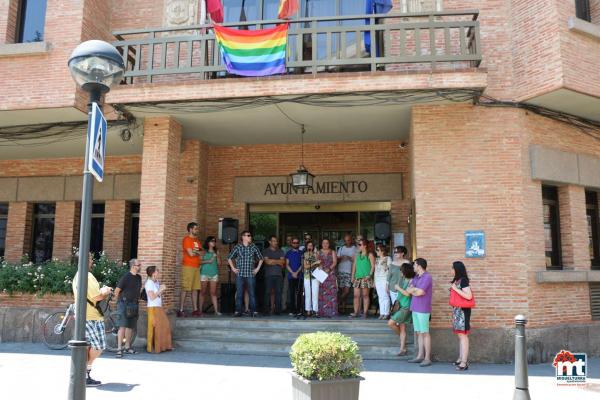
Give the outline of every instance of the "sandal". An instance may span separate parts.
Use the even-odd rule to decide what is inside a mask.
[[[128,354],[133,355],[138,353],[137,351],[131,348],[127,348],[129,349],[125,349],[122,351],[126,354]]]
[[[406,356],[408,353],[407,349],[404,349],[397,353],[397,356]]]
[[[116,358],[122,358],[123,356],[123,350],[119,349],[118,351],[117,349],[116,355],[115,353]]]
[[[350,313],[349,316],[349,318],[357,318],[358,316],[358,315],[354,313]]]
[[[463,367],[462,365],[461,367],[460,363],[456,368],[457,371],[464,371],[468,370],[469,366],[468,362],[467,364],[466,362]]]

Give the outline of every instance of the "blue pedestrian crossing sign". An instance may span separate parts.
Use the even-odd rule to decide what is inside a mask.
[[[107,123],[97,103],[93,102],[92,105],[92,110],[88,126],[88,141],[89,145],[88,154],[88,162],[87,169],[99,182],[103,182],[106,143],[107,129]]]

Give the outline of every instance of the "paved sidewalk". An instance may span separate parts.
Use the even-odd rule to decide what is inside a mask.
[[[96,362],[92,376],[104,382],[103,386],[87,389],[87,399],[126,399],[131,400],[155,398],[169,400],[191,398],[232,399],[291,400],[290,366],[288,358],[279,357],[265,357],[210,355],[175,351],[158,355],[143,353],[121,359],[114,358],[114,354],[106,353]],[[361,400],[400,397],[431,399],[447,398],[453,394],[489,400],[512,399],[514,381],[512,365],[473,364],[468,372],[458,373],[449,364],[436,364],[429,368],[423,368],[400,361],[366,361],[363,375],[366,379],[361,385]],[[0,392],[3,398],[44,399],[66,399],[70,364],[69,351],[50,351],[40,344],[0,344]],[[530,365],[530,391],[532,399],[572,399],[583,400],[600,399],[600,359],[591,359],[589,363],[589,383],[587,388],[556,387],[551,365]],[[397,392],[391,392],[397,386]]]

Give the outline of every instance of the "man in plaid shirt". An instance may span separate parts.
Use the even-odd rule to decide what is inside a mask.
[[[252,236],[250,232],[246,230],[241,233],[242,243],[235,246],[228,257],[228,262],[231,269],[236,275],[236,308],[235,317],[240,317],[242,314],[242,306],[244,291],[245,287],[249,295],[249,303],[251,315],[255,317],[259,315],[256,311],[255,286],[255,275],[259,272],[263,262],[263,258],[260,251],[252,242]],[[254,267],[256,261],[258,261],[258,266]]]

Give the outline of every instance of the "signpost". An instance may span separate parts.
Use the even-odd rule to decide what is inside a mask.
[[[87,168],[91,173],[99,182],[103,181],[106,144],[107,127],[107,123],[98,104],[95,101],[92,105],[92,109],[90,118],[90,122],[88,126],[88,138],[90,145],[89,147],[88,162]]]

